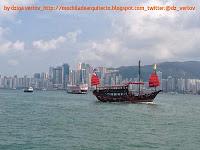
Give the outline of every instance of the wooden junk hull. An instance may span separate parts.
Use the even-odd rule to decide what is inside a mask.
[[[118,95],[115,96],[111,94],[110,95],[108,94],[102,93],[101,91],[95,90],[94,89],[93,94],[96,96],[99,101],[104,102],[125,102],[136,103],[149,102],[153,102],[154,99],[161,90],[156,91],[149,93],[137,95],[130,94]]]

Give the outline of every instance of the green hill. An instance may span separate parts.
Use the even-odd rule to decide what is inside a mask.
[[[200,79],[200,61],[187,61],[185,62],[165,62],[158,64],[157,65],[157,70],[162,72],[163,76],[163,78],[168,78],[166,77],[171,76],[177,78],[189,78]],[[124,66],[117,68],[120,74],[122,75],[123,79],[128,78],[134,78],[138,76],[138,66]],[[148,80],[150,73],[151,75],[153,65],[146,65],[141,67],[141,72],[143,80]]]

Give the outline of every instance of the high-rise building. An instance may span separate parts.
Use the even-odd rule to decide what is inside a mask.
[[[54,87],[57,88],[62,89],[63,87],[63,81],[62,83],[63,79],[62,72],[62,68],[60,65],[59,67],[53,68],[53,79],[52,79]]]
[[[54,67],[49,67],[49,80],[52,81],[53,79],[53,71]]]
[[[43,81],[44,80],[48,79],[48,74],[44,72],[43,71],[40,75],[40,77]]]
[[[25,87],[29,87],[30,85],[30,78],[29,78],[25,75],[23,79],[23,86]]]
[[[167,79],[162,79],[162,88],[163,92],[167,92]]]
[[[200,94],[200,82],[199,78],[196,82],[197,92],[197,94]]]
[[[106,71],[108,72],[104,74],[102,78],[103,78],[103,84],[106,85],[118,85],[122,83],[122,77],[119,73],[119,70],[108,70],[110,71]]]
[[[158,87],[157,88],[161,90],[162,90],[162,72],[160,71],[158,71],[157,74],[158,77],[160,82],[160,86]]]
[[[76,72],[77,76],[77,84],[82,84],[80,83],[88,84],[90,83],[90,79],[92,72],[93,74],[93,69],[89,64],[83,63],[79,63],[77,67],[77,74]]]
[[[63,80],[62,78],[63,82],[63,88],[67,89],[66,88],[69,81],[69,65],[66,63],[62,65],[62,72]]]
[[[87,79],[86,69],[81,69],[80,72],[80,79],[79,80],[81,84],[86,84],[86,77]]]
[[[185,79],[180,78],[179,80],[178,78],[177,85],[178,89],[176,90],[180,93],[184,93],[186,89],[185,88]]]
[[[35,73],[34,76],[35,79],[40,79],[40,73]]]
[[[175,90],[175,80],[172,76],[168,76],[167,81],[167,92],[174,92]]]
[[[20,88],[18,89],[24,88],[23,81],[23,77],[22,79],[21,77],[17,79],[17,88]]]
[[[188,92],[193,93],[193,94],[197,92],[196,81],[196,79],[188,79],[188,84],[189,84],[188,88]]]
[[[4,81],[1,75],[0,76],[0,88],[4,88]]]
[[[86,77],[85,81],[86,79],[86,84],[90,85],[91,80],[91,76],[93,73],[93,67],[88,64],[85,65],[86,73]]]
[[[12,89],[16,89],[17,87],[17,75],[15,75],[12,79],[13,81],[12,80],[13,85],[12,83]]]
[[[77,84],[77,71],[75,70],[70,70],[69,77],[69,83],[70,85],[74,85]]]

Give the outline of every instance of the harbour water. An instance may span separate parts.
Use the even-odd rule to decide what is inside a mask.
[[[62,91],[35,91],[32,93],[27,93],[17,90],[0,90],[0,150],[147,150],[151,149],[166,150],[196,150],[200,148],[200,96],[194,95],[181,95],[159,94],[156,98],[154,104],[138,104],[116,103],[104,103],[98,102],[92,94],[82,95],[76,95],[68,94]]]

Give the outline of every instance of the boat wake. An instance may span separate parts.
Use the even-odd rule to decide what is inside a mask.
[[[140,104],[145,104],[152,105],[156,105],[156,103],[154,102],[140,102]]]

